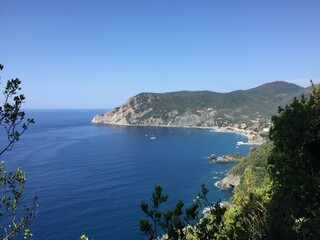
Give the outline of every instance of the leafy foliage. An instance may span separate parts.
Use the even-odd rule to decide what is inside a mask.
[[[258,182],[263,183],[263,179],[268,175],[267,164],[267,162],[268,158],[272,151],[273,147],[273,142],[269,141],[259,147],[259,148],[251,150],[249,154],[241,161],[232,168],[229,172],[231,174],[242,176],[244,174],[246,170],[250,169],[254,171],[256,175],[260,176],[256,178]]]
[[[320,86],[314,86],[309,98],[302,97],[300,100],[296,99],[289,105],[284,108],[279,108],[279,115],[273,117],[272,120],[274,125],[270,132],[270,137],[274,143],[274,149],[268,160],[269,167],[275,193],[272,200],[273,207],[271,210],[273,227],[276,231],[278,237],[295,239],[293,238],[315,239],[320,236],[319,232],[320,228],[320,133]]]
[[[80,240],[89,240],[89,238],[84,234],[80,236]]]
[[[0,214],[1,221],[0,232],[0,239],[15,239],[22,234],[24,239],[32,238],[32,234],[29,229],[32,220],[36,215],[38,206],[37,201],[37,197],[33,196],[33,203],[31,206],[25,205],[21,206],[22,202],[22,197],[24,190],[24,185],[26,181],[26,173],[20,168],[13,172],[7,172],[5,169],[5,164],[2,160],[0,167],[0,183],[1,191]],[[14,145],[20,138],[23,133],[28,129],[29,125],[34,123],[34,120],[29,118],[25,120],[25,112],[20,110],[25,99],[24,94],[19,94],[21,81],[16,78],[8,81],[4,90],[4,101],[3,106],[0,106],[0,126],[4,128],[8,142],[4,144],[3,148],[0,152],[0,157],[7,151],[11,151]],[[4,66],[0,64],[0,71]]]
[[[235,193],[231,200],[231,203],[224,216],[224,224],[221,228],[219,235],[223,236],[227,239],[265,239],[269,231],[269,226],[267,216],[267,210],[270,199],[271,191],[270,179],[266,178],[264,179],[264,183],[257,187],[257,182],[259,182],[258,177],[254,171],[250,169],[245,172],[243,176],[241,185],[237,188]]]
[[[1,225],[1,231],[0,235],[1,239],[16,239],[16,237],[23,229],[24,235],[24,239],[31,238],[32,234],[29,229],[32,219],[36,216],[38,207],[37,200],[36,196],[33,197],[33,204],[30,206],[24,205],[21,210],[19,207],[21,203],[22,197],[24,190],[24,185],[26,181],[26,173],[19,168],[14,172],[7,172],[5,169],[5,164],[6,163],[2,162],[0,168],[0,181],[2,193],[0,205],[0,216],[8,221],[7,224]]]
[[[141,210],[146,214],[146,218],[140,220],[140,230],[149,236],[149,239],[156,239],[162,235],[164,239],[182,240],[191,235],[196,235],[200,239],[208,239],[209,236],[213,236],[217,228],[206,228],[215,222],[221,222],[221,217],[225,210],[219,203],[213,206],[208,201],[207,196],[208,190],[203,184],[201,187],[201,193],[199,193],[191,206],[185,209],[185,214],[183,214],[183,209],[184,205],[182,201],[178,201],[173,210],[168,210],[162,213],[159,209],[160,205],[168,200],[168,195],[162,193],[162,189],[160,185],[157,185],[152,196],[152,204],[151,209],[148,204],[144,202],[141,203]],[[199,218],[199,210],[204,208],[206,207],[212,216],[217,216],[214,218]],[[194,229],[190,224],[196,220],[197,225]],[[198,231],[201,227],[202,231]]]

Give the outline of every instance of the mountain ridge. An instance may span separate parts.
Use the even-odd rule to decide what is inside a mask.
[[[97,124],[156,126],[185,127],[208,127],[212,128],[231,127],[256,130],[258,131],[268,126],[271,115],[275,114],[279,106],[283,106],[286,102],[290,102],[297,94],[306,92],[306,88],[301,87],[292,83],[288,83],[283,81],[277,81],[268,83],[246,90],[238,90],[227,93],[212,92],[207,90],[199,91],[181,91],[161,93],[144,92],[131,97],[122,105],[104,114],[97,115],[92,119],[92,123]]]

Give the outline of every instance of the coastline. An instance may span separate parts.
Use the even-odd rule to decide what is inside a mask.
[[[242,129],[236,127],[232,127],[228,126],[229,127],[216,127],[211,130],[211,131],[216,132],[228,132],[238,134],[243,136],[247,138],[247,142],[239,142],[238,141],[237,146],[246,145],[260,145],[266,142],[266,139],[262,138],[259,133],[252,130]]]
[[[247,138],[247,142],[239,142],[238,141],[237,146],[244,145],[260,145],[262,144],[267,141],[258,134],[260,133],[255,132],[252,130],[247,130],[229,126],[227,127],[212,127],[192,126],[185,126],[165,125],[150,125],[132,124],[128,124],[120,123],[122,124],[116,123],[96,123],[92,121],[91,122],[92,124],[97,125],[107,125],[124,126],[145,127],[158,127],[173,128],[177,128],[198,129],[203,129],[208,130],[211,132],[232,133],[241,135]]]

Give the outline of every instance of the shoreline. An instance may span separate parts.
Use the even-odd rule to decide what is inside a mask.
[[[91,120],[91,124],[96,125],[108,125],[123,126],[144,127],[154,127],[173,128],[177,128],[196,129],[200,129],[209,130],[210,132],[225,133],[231,133],[241,135],[247,138],[247,142],[239,142],[238,141],[237,146],[246,145],[260,145],[267,141],[261,137],[258,132],[254,132],[251,130],[246,130],[233,127],[215,127],[217,126],[211,127],[191,126],[179,126],[169,125],[171,126],[165,125],[148,125],[128,124],[107,123],[96,123],[92,121]]]
[[[247,138],[247,142],[237,142],[237,146],[246,145],[260,145],[266,142],[266,139],[262,138],[258,132],[254,132],[253,130],[249,130],[241,129],[234,127],[217,127],[211,131],[216,132],[223,132],[227,133],[228,132],[238,134],[243,136]]]

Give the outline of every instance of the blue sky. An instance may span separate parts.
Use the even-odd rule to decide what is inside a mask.
[[[293,82],[306,87],[312,77],[316,83],[320,81],[320,0],[225,0],[205,0],[199,1],[179,0],[79,0],[75,1],[67,0],[46,1],[42,0],[2,0],[0,11],[0,62],[6,67],[1,73],[1,82],[17,76],[22,80],[23,91],[27,98],[25,106],[29,108],[110,108],[120,105],[129,97],[142,92],[163,92],[185,90],[207,90],[223,92],[254,87],[267,82],[282,80]]]

